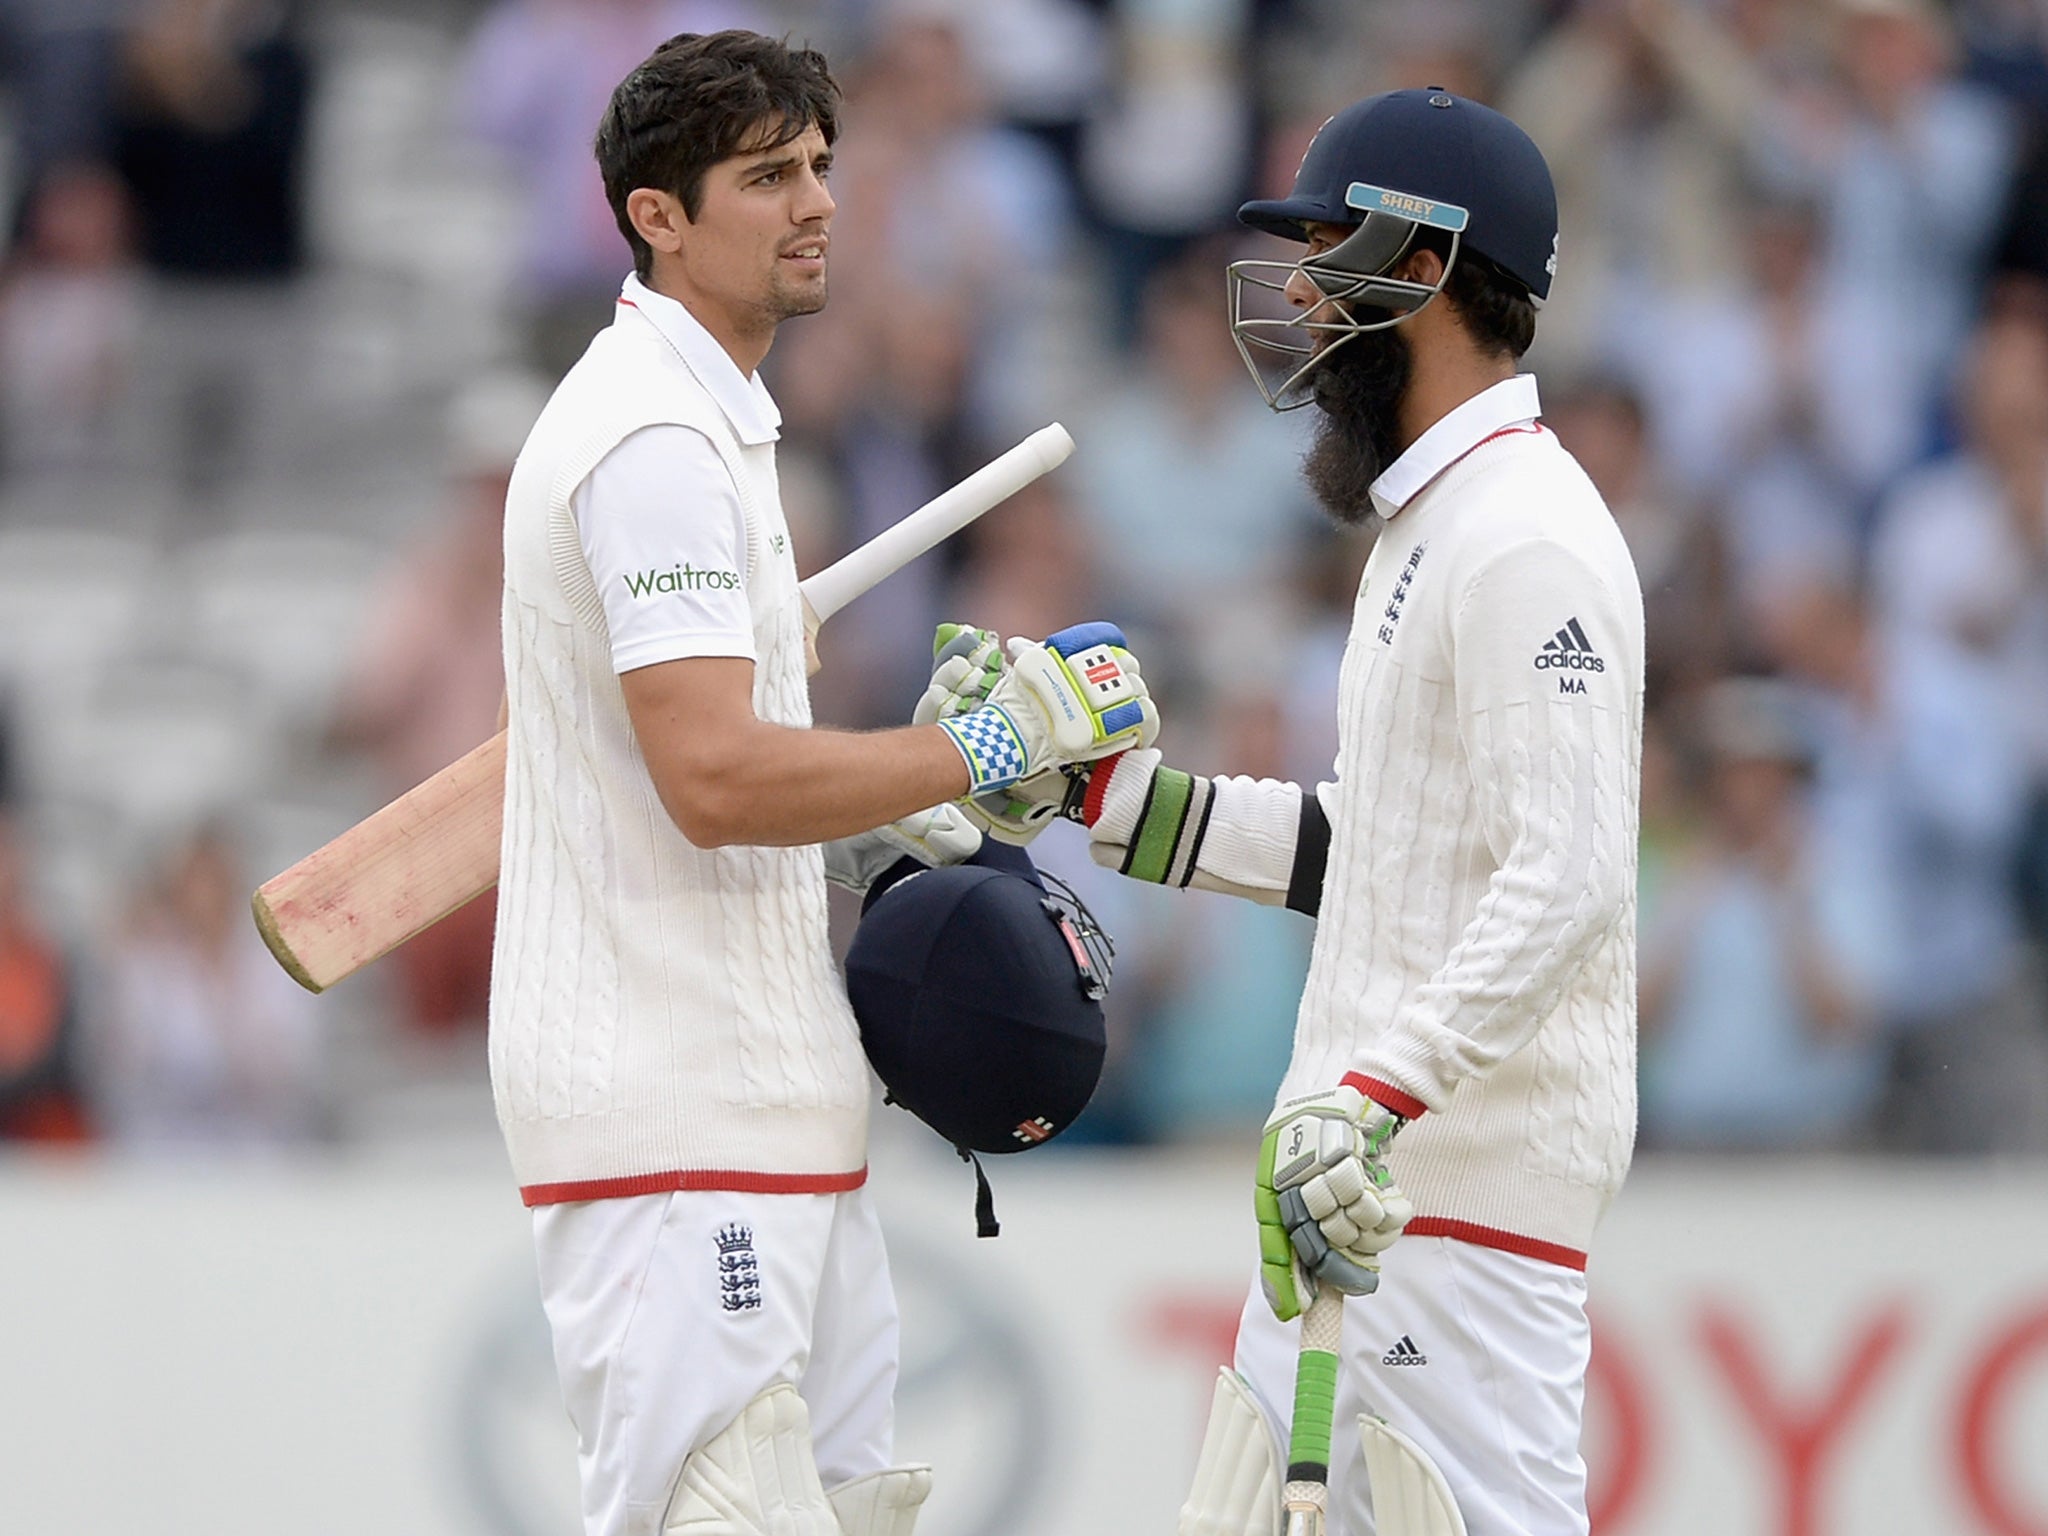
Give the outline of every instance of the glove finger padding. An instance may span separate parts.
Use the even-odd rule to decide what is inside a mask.
[[[1379,1200],[1383,1214],[1376,1225],[1362,1228],[1359,1237],[1347,1247],[1356,1252],[1375,1254],[1382,1252],[1393,1243],[1414,1215],[1413,1205],[1397,1188],[1390,1185],[1380,1191]]]
[[[1317,1224],[1303,1218],[1290,1227],[1289,1238],[1296,1266],[1306,1271],[1314,1280],[1309,1293],[1312,1300],[1314,1286],[1328,1284],[1346,1295],[1368,1294],[1377,1288],[1378,1264],[1376,1259],[1342,1251],[1331,1243]],[[1293,1190],[1281,1194],[1282,1210],[1287,1210]]]
[[[939,624],[934,639],[934,670],[929,684],[913,712],[913,724],[930,724],[971,710],[983,704],[1003,672],[1004,660],[999,637],[993,631],[952,623]]]
[[[1158,713],[1114,626],[1097,623],[1062,631],[1040,644],[1017,646],[1011,667],[997,680],[984,705],[934,722],[951,737],[969,769],[969,796],[1005,789],[1044,770],[1089,761],[1148,743],[1158,734]]]
[[[911,856],[928,867],[941,867],[963,862],[980,850],[982,833],[960,806],[948,803],[921,811],[875,829],[874,835],[897,850],[899,854]]]
[[[1368,1295],[1376,1291],[1380,1276],[1377,1262],[1359,1263],[1355,1256],[1342,1252],[1332,1247],[1316,1267],[1315,1280],[1318,1285],[1327,1285],[1346,1295]]]
[[[1337,1207],[1350,1207],[1360,1202],[1370,1192],[1363,1163],[1357,1157],[1347,1157],[1328,1173],[1318,1177],[1313,1183],[1321,1187],[1321,1193]]]
[[[1334,1092],[1283,1103],[1269,1120],[1262,1146],[1255,1204],[1261,1227],[1262,1278],[1269,1303],[1283,1321],[1294,1314],[1283,1307],[1305,1305],[1315,1285],[1326,1284],[1346,1294],[1365,1294],[1376,1287],[1380,1253],[1395,1240],[1413,1210],[1379,1159],[1403,1121],[1351,1088],[1344,1086]]]
[[[1260,1282],[1265,1298],[1278,1319],[1288,1321],[1304,1312],[1315,1296],[1314,1282],[1298,1264],[1279,1199],[1270,1181],[1270,1157],[1262,1145],[1260,1168],[1255,1184],[1254,1202],[1260,1249]]]
[[[1010,670],[996,690],[1013,679],[1024,681],[1030,698],[1044,716],[1056,750],[1069,761],[1087,761],[1131,748],[1149,746],[1158,734],[1158,718],[1134,656],[1125,647],[1122,633],[1113,625],[1099,622],[1070,627],[1038,643],[1010,641]]]

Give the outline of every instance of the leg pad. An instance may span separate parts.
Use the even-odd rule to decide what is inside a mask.
[[[1377,1417],[1362,1414],[1358,1423],[1378,1536],[1467,1536],[1467,1529],[1441,1470],[1414,1440]]]
[[[783,1382],[754,1398],[731,1424],[691,1454],[685,1463],[662,1525],[663,1536],[842,1536],[840,1526],[820,1482],[812,1451],[806,1406],[793,1386]]]
[[[910,1536],[918,1513],[932,1487],[932,1471],[928,1465],[913,1465],[886,1469],[857,1478],[829,1491],[828,1498],[843,1536]]]
[[[1278,1448],[1273,1433],[1240,1375],[1227,1367],[1220,1374],[1190,1493],[1179,1514],[1178,1536],[1278,1536],[1281,1528],[1281,1472]]]

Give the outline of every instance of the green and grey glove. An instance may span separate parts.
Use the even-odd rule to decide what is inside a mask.
[[[1305,1310],[1322,1284],[1351,1295],[1368,1294],[1377,1287],[1380,1256],[1415,1213],[1383,1162],[1386,1150],[1405,1120],[1346,1083],[1334,1091],[1282,1103],[1267,1122],[1260,1152],[1255,1191],[1255,1210],[1260,1230],[1262,1288],[1277,1317],[1285,1322]]]

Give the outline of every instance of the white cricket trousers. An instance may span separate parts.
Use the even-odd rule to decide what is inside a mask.
[[[1550,1263],[1442,1237],[1404,1237],[1387,1251],[1377,1292],[1346,1300],[1331,1468],[1329,1536],[1375,1536],[1356,1419],[1370,1410],[1419,1442],[1443,1471],[1472,1536],[1586,1536],[1585,1471],[1579,1443],[1590,1342],[1584,1274]],[[1235,1362],[1277,1435],[1285,1459],[1299,1341],[1298,1322],[1278,1323],[1254,1282],[1240,1325]]]
[[[882,1238],[868,1191],[832,1195],[683,1192],[536,1207],[533,1213],[540,1286],[565,1406],[577,1432],[585,1536],[655,1536],[686,1457],[733,1421],[749,1401],[778,1382],[794,1383],[808,1406],[818,1472],[827,1488],[891,1464],[899,1348],[898,1315]]]

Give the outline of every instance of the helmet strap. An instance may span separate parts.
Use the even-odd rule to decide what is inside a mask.
[[[976,1177],[977,1191],[975,1208],[978,1238],[992,1238],[1000,1235],[1000,1226],[995,1213],[992,1189],[978,1156],[966,1146],[955,1147],[961,1160],[972,1165]]]

